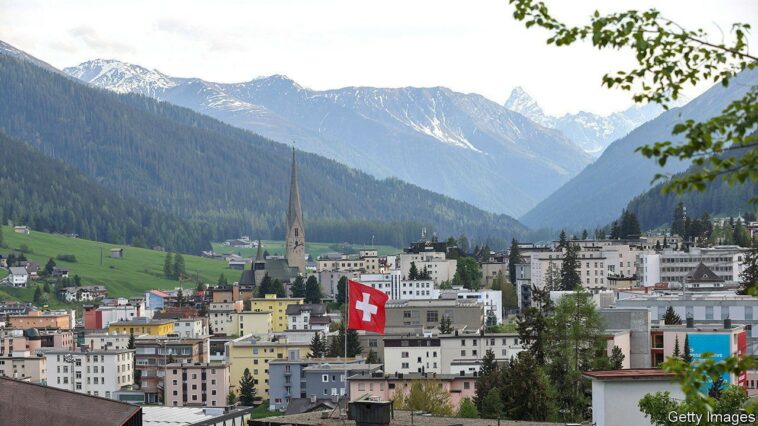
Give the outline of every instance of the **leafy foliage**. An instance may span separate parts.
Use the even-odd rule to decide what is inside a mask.
[[[480,288],[482,276],[482,272],[478,262],[472,257],[463,257],[457,260],[456,272],[453,279],[453,285],[458,286],[462,286],[467,289],[477,290]]]
[[[479,414],[476,406],[470,398],[466,397],[461,401],[460,406],[458,410],[457,416],[463,418],[478,418]]]
[[[406,395],[404,388],[398,387],[393,396],[393,403],[396,409],[418,411],[423,411],[434,415],[445,416],[451,416],[453,412],[450,400],[450,395],[449,391],[442,387],[438,379],[424,379],[422,380],[414,380],[411,382],[410,389]]]
[[[544,3],[531,0],[508,0],[515,7],[514,16],[517,20],[524,21],[527,27],[537,25],[551,32],[547,43],[559,46],[569,45],[581,40],[588,40],[599,49],[632,49],[638,66],[630,70],[607,74],[602,78],[605,86],[635,92],[633,99],[637,102],[656,102],[667,108],[667,103],[677,99],[685,86],[708,79],[726,85],[741,71],[756,68],[758,58],[749,54],[746,36],[750,29],[750,24],[739,23],[733,24],[731,34],[734,40],[729,44],[709,41],[707,32],[701,29],[687,30],[663,16],[655,9],[644,11],[633,10],[605,15],[595,12],[588,25],[570,26],[552,17]],[[675,125],[672,131],[674,135],[684,135],[687,143],[681,144],[664,141],[641,147],[637,150],[649,158],[654,158],[660,166],[665,166],[669,159],[690,160],[700,168],[683,176],[670,179],[663,188],[664,191],[683,192],[694,189],[703,191],[707,184],[722,176],[730,184],[758,180],[758,140],[755,133],[755,125],[758,120],[758,86],[754,86],[740,99],[734,100],[721,114],[702,122],[690,119]],[[721,153],[744,148],[743,155],[723,157]],[[656,179],[663,179],[666,175],[658,174]]]

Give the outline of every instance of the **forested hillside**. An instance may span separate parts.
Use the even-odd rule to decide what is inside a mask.
[[[142,205],[134,200],[126,199],[115,193],[104,189],[95,182],[57,160],[51,159],[22,143],[12,139],[0,132],[0,150],[3,154],[4,161],[0,162],[0,218],[3,224],[9,221],[30,226],[36,231],[78,234],[83,238],[119,244],[127,243],[144,247],[162,246],[169,250],[195,253],[209,249],[211,236],[206,227]]]
[[[119,95],[86,86],[26,63],[0,54],[0,127],[11,136],[34,146],[44,153],[76,168],[109,190],[135,199],[147,206],[208,223],[208,233],[218,239],[243,233],[263,238],[278,239],[283,237],[283,223],[289,180],[290,147],[232,127],[186,109],[134,95]],[[417,237],[423,225],[443,236],[465,234],[472,238],[490,237],[506,240],[528,231],[510,216],[490,214],[465,203],[392,179],[379,181],[361,172],[312,154],[298,153],[297,157],[307,232],[311,235],[327,234],[322,229],[335,230],[328,235],[332,241],[368,241],[375,233],[377,242],[400,246]]]

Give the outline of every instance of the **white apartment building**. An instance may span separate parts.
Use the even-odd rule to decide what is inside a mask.
[[[400,269],[393,269],[384,273],[376,274],[362,274],[358,277],[358,281],[364,284],[385,292],[391,299],[400,300],[433,299],[439,298],[440,292],[436,287],[433,280],[402,280]]]
[[[94,351],[82,352],[60,351],[50,351],[45,353],[48,373],[47,386],[59,388],[101,397],[110,398],[114,397],[114,392],[131,388],[133,384],[133,368],[134,350],[113,350],[111,351]]]
[[[384,371],[389,374],[400,373],[406,374],[423,372],[434,373],[442,373],[442,367],[440,338],[409,337],[407,338],[390,338],[384,340]]]
[[[123,350],[128,349],[130,335],[126,333],[108,332],[87,333],[84,337],[84,344],[89,346],[90,351],[119,350]]]
[[[407,277],[411,267],[411,263],[415,263],[417,269],[420,272],[426,269],[430,274],[432,280],[435,284],[439,284],[445,281],[452,281],[456,271],[457,265],[457,260],[453,259],[446,259],[446,254],[442,252],[430,252],[414,253],[403,253],[398,255],[399,268],[403,276]]]
[[[210,304],[208,317],[213,334],[235,335],[238,329],[235,319],[237,319],[235,314],[242,311],[243,306],[241,301],[234,302],[214,302]]]
[[[199,337],[207,334],[207,330],[202,318],[187,318],[185,319],[177,319],[174,323],[174,333],[178,334],[181,337]]]
[[[492,314],[496,319],[496,324],[502,324],[503,320],[502,291],[498,290],[481,290],[479,291],[464,291],[458,292],[457,297],[458,300],[466,300],[477,301],[485,306],[485,320]]]
[[[571,241],[572,244],[579,244],[580,249],[577,253],[580,277],[585,288],[610,288],[608,277],[634,277],[637,272],[637,256],[640,252],[639,247],[634,245],[617,243],[613,244],[607,241]],[[556,271],[560,271],[565,254],[565,250],[558,250],[530,253],[530,265],[531,283],[541,289],[545,286],[547,274],[551,266]],[[598,243],[593,246],[589,243]]]
[[[744,262],[747,250],[737,246],[718,246],[711,248],[690,248],[689,252],[677,251],[666,249],[658,253],[651,251],[647,251],[640,254],[638,273],[640,283],[644,286],[651,286],[663,282],[683,284],[687,275],[696,269],[698,265],[702,263],[726,282],[739,282],[741,274],[745,267]]]
[[[479,371],[481,364],[481,360],[488,350],[492,350],[498,362],[505,362],[524,350],[516,333],[488,333],[482,336],[478,334],[443,335],[439,337],[440,342],[441,374],[465,374],[469,375],[475,371]]]

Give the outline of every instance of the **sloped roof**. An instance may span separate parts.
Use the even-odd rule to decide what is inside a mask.
[[[29,274],[27,270],[25,268],[21,267],[11,267],[9,268],[11,276],[12,275],[27,275]]]
[[[3,424],[13,425],[42,424],[49,426],[57,426],[80,425],[84,426],[107,425],[122,425],[131,419],[141,419],[141,407],[113,400],[15,380],[8,378],[0,377],[0,408]]]
[[[689,282],[720,282],[724,281],[702,262],[701,261],[696,268],[692,272],[688,273],[685,279]]]

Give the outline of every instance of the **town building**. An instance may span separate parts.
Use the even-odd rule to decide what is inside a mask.
[[[592,381],[592,424],[599,426],[618,426],[650,424],[650,420],[640,410],[638,403],[646,394],[658,392],[668,392],[672,398],[684,400],[685,396],[673,374],[657,368],[648,368],[646,369],[627,369],[607,371],[588,371],[583,374]]]
[[[105,286],[87,286],[83,287],[65,287],[59,290],[58,294],[59,298],[69,303],[81,301],[90,301],[103,298],[107,296],[107,290]]]
[[[88,330],[96,330],[107,329],[111,323],[121,321],[129,321],[139,317],[152,318],[154,310],[146,308],[143,302],[137,302],[137,301],[121,303],[121,301],[117,301],[115,305],[108,305],[96,307],[94,306],[83,306],[84,328]]]
[[[138,317],[131,320],[111,322],[108,326],[108,331],[111,332],[124,333],[137,335],[141,335],[145,334],[150,335],[163,336],[174,332],[174,321],[167,319],[151,319],[143,317]]]
[[[0,376],[42,384],[47,384],[47,374],[46,359],[41,352],[34,354],[28,350],[21,352],[17,352],[11,356],[0,356]]]
[[[86,426],[114,425],[131,426],[138,426],[143,424],[142,407],[117,401],[94,397],[86,394],[68,391],[51,386],[46,386],[0,377],[0,409],[3,424],[11,425]]]
[[[229,300],[225,297],[223,301],[214,301],[210,303],[208,311],[210,327],[214,334],[231,336],[237,334],[238,328],[235,318],[235,314],[241,312],[243,308],[243,304],[242,300]],[[214,292],[214,297],[218,293]]]
[[[86,332],[81,335],[79,343],[80,347],[86,345],[91,350],[119,350],[128,349],[131,334],[123,333],[95,331],[96,332]]]
[[[45,351],[48,373],[48,386],[69,390],[90,395],[112,398],[114,392],[131,388],[133,381],[134,350],[122,350],[94,351]]]
[[[228,336],[243,336],[252,334],[257,335],[266,335],[274,332],[273,325],[273,316],[271,312],[267,311],[244,311],[232,313],[232,333]]]
[[[75,311],[62,312],[60,311],[31,311],[24,315],[12,315],[8,317],[11,326],[17,328],[60,329],[67,330],[72,328],[75,323]]]
[[[691,247],[688,252],[665,249],[660,252],[650,251],[640,253],[638,274],[641,285],[651,287],[659,283],[678,283],[682,285],[686,283],[688,275],[697,268],[701,263],[725,282],[739,282],[741,273],[744,269],[744,261],[747,249],[736,246],[718,246],[710,248]]]
[[[315,330],[325,332],[329,331],[330,318],[326,314],[326,305],[322,304],[292,304],[287,306],[286,312],[288,319],[288,330]]]
[[[14,232],[19,234],[28,235],[31,233],[31,228],[28,226],[14,226]]]
[[[308,336],[297,341],[291,341],[286,337],[274,336],[270,339],[263,336],[244,336],[228,342],[227,348],[227,359],[224,361],[230,365],[230,381],[233,386],[237,386],[246,368],[248,368],[253,377],[257,395],[263,400],[268,399],[269,381],[269,363],[274,360],[289,359],[298,359],[305,358],[310,350],[310,340]]]
[[[188,337],[197,338],[208,334],[208,328],[206,325],[204,318],[183,318],[183,319],[174,319],[174,328],[173,332],[181,337]]]
[[[268,294],[263,298],[254,298],[250,299],[251,308],[250,310],[254,312],[272,312],[272,325],[274,332],[279,332],[287,330],[288,324],[287,307],[292,304],[302,304],[304,300],[303,298],[280,298],[273,294]]]
[[[358,374],[349,376],[350,395],[353,399],[360,396],[368,399],[382,401],[389,401],[394,399],[398,392],[404,392],[406,396],[415,380],[434,380],[439,382],[440,386],[450,394],[450,402],[456,412],[464,398],[474,399],[475,392],[475,384],[478,378],[473,376],[450,374],[418,373],[402,374],[404,373],[390,374],[375,372],[372,373]]]
[[[165,406],[191,406],[222,407],[226,406],[230,387],[229,374],[229,366],[226,364],[206,363],[173,363],[165,366]]]
[[[419,272],[426,270],[434,283],[438,285],[444,282],[451,282],[455,274],[457,266],[457,260],[453,259],[447,259],[445,252],[424,251],[407,248],[405,252],[398,255],[399,268],[403,277],[408,278],[413,262]]]
[[[162,309],[166,306],[166,301],[170,298],[169,294],[163,291],[159,290],[151,290],[145,293],[146,307],[154,310],[158,311]]]
[[[13,287],[21,288],[26,287],[29,279],[29,274],[26,268],[20,267],[10,267],[9,270],[8,280],[9,284]]]
[[[443,316],[450,318],[454,329],[478,330],[484,326],[485,316],[485,306],[475,301],[457,300],[389,300],[385,306],[386,312],[386,330],[390,333],[402,330],[416,331],[437,329]]]
[[[341,379],[336,377],[332,383],[337,383],[340,379],[344,380],[344,367],[346,363],[349,371],[358,372],[366,365],[363,358],[298,358],[278,359],[269,361],[269,411],[282,411],[287,409],[289,404],[292,399],[317,397],[322,398],[323,391],[308,393],[308,379],[315,380],[321,383],[330,383],[331,376],[324,381],[322,377],[313,378],[312,376],[306,377],[305,369],[310,366],[321,365],[334,365],[343,367]],[[327,398],[331,399],[331,392],[327,392]],[[344,388],[344,383],[337,387]],[[311,384],[312,389],[316,384]]]
[[[136,352],[135,359],[135,368],[139,371],[140,387],[144,394],[144,402],[150,404],[157,402],[164,386],[164,367],[169,364],[178,363],[204,363],[209,361],[209,345],[207,336],[200,338],[187,338],[151,335],[142,335],[135,339]]]

